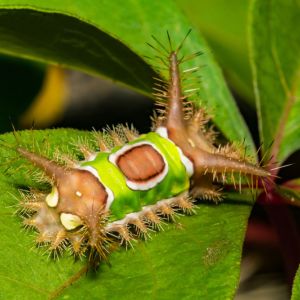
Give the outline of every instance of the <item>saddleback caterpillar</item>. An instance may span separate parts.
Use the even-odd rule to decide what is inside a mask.
[[[203,108],[197,109],[182,90],[182,79],[190,70],[182,70],[182,65],[186,59],[179,57],[183,42],[177,48],[168,50],[168,55],[161,58],[168,67],[169,77],[166,81],[158,79],[155,86],[155,94],[158,107],[153,123],[153,131],[146,134],[139,135],[127,126],[118,126],[109,131],[109,144],[107,133],[99,133],[97,141],[98,146],[97,151],[83,148],[84,160],[72,162],[66,166],[39,154],[32,152],[20,145],[16,147],[16,151],[44,173],[53,188],[48,194],[34,191],[26,194],[21,202],[24,209],[28,214],[23,223],[39,232],[38,243],[46,244],[52,252],[58,253],[68,247],[76,257],[89,253],[90,263],[97,257],[101,260],[106,259],[113,243],[129,244],[133,238],[147,236],[149,230],[160,230],[162,220],[173,220],[177,211],[189,214],[194,212],[194,198],[218,201],[221,197],[220,185],[228,181],[234,182],[242,177],[248,178],[251,183],[266,179],[271,175],[260,166],[252,163],[230,145],[217,146],[214,133],[208,128],[208,118]]]

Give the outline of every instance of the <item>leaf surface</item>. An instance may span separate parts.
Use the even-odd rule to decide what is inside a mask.
[[[1,135],[1,143],[0,152],[0,185],[1,189],[0,200],[1,209],[0,224],[1,247],[0,252],[0,299],[43,299],[48,298],[71,299],[169,299],[173,298],[186,299],[232,299],[238,283],[240,261],[244,235],[251,206],[247,196],[243,201],[241,194],[236,201],[228,199],[219,205],[203,202],[198,205],[197,214],[192,216],[181,216],[176,223],[164,225],[164,231],[151,233],[151,239],[134,243],[134,249],[119,249],[111,254],[109,261],[110,265],[103,263],[97,274],[78,275],[84,264],[79,261],[75,262],[66,254],[58,261],[48,258],[44,248],[38,249],[34,246],[35,233],[21,229],[22,219],[15,214],[19,200],[18,189],[28,187],[43,188],[34,181],[29,170],[34,170],[32,166],[6,146],[14,147],[16,143],[12,134]],[[24,146],[29,147],[34,144],[52,156],[59,151],[60,155],[79,153],[75,146],[71,146],[65,141],[75,141],[79,138],[91,139],[91,133],[72,130],[56,130],[19,132],[18,137]],[[77,276],[78,281],[72,280]]]
[[[1,292],[8,298],[21,299],[67,298],[86,299],[101,298],[132,299],[132,296],[147,299],[178,297],[185,299],[206,298],[217,299],[231,299],[235,292],[238,281],[241,252],[245,230],[251,206],[250,201],[228,201],[217,206],[201,202],[197,215],[180,217],[179,223],[166,225],[165,231],[152,234],[149,241],[136,243],[135,250],[120,249],[110,256],[111,267],[103,263],[97,275],[82,276],[71,285],[72,279],[82,268],[84,263],[76,262],[66,256],[56,263],[42,255],[43,250],[32,247],[34,235],[20,230],[21,221],[19,217],[12,214],[18,201],[17,188],[37,185],[29,175],[27,169],[33,168],[17,157],[15,152],[2,147],[0,158],[4,160],[4,164],[0,164],[2,193],[0,197],[1,204],[5,209],[0,229],[4,242],[0,259]],[[152,61],[144,59],[142,55],[153,56],[153,50],[144,43],[153,35],[167,46],[166,30],[170,31],[174,46],[179,44],[191,26],[173,1],[126,1],[99,1],[85,0],[60,1],[22,0],[18,1],[0,0],[0,51],[10,54],[76,68],[92,74],[103,75],[148,95],[152,92],[153,76],[158,76],[153,69]],[[203,49],[204,54],[187,63],[185,67],[202,66],[200,72],[202,79],[197,101],[209,107],[214,115],[214,122],[227,138],[240,141],[244,139],[253,150],[253,144],[247,128],[228,90],[221,73],[203,39],[197,32],[193,31],[184,44],[183,54],[190,54]],[[21,134],[22,143],[29,145],[36,142],[42,150],[50,146],[49,154],[57,150],[74,153],[75,149],[68,150],[68,145],[81,136],[90,137],[90,133],[85,133],[73,130],[58,130],[54,131],[34,131]],[[6,135],[1,138],[10,145],[15,145],[13,135]]]
[[[153,56],[153,50],[145,43],[151,41],[151,34],[168,47],[166,32],[169,31],[174,45],[178,45],[183,39],[191,25],[173,1],[169,0],[157,2],[132,0],[127,2],[102,0],[103,1],[85,0],[61,1],[21,0],[17,1],[9,0],[0,0],[0,51],[8,54],[25,57],[74,68],[96,75],[102,75],[124,84],[144,94],[150,95],[153,87],[153,76],[159,76],[153,70],[152,61],[146,62],[144,56]],[[218,127],[227,138],[240,141],[245,139],[247,144],[253,149],[253,145],[249,132],[223,79],[221,72],[205,42],[198,32],[194,30],[184,44],[183,54],[191,54],[201,50],[204,54],[187,63],[186,68],[200,66],[200,74],[202,78],[197,102],[208,106],[214,116],[214,121]]]
[[[254,77],[254,84],[258,109],[261,141],[264,152],[270,150],[269,156],[273,155],[273,160],[281,162],[285,160],[290,154],[299,149],[300,143],[300,77],[300,59],[299,55],[300,47],[300,2],[291,0],[273,0],[269,1],[259,0],[254,0],[252,4],[252,20],[250,38],[250,48],[252,68]]]
[[[254,105],[254,96],[252,86],[251,71],[248,56],[247,42],[246,38],[248,1],[232,0],[230,2],[221,0],[213,0],[209,1],[203,0],[192,0],[188,1],[180,0],[175,0],[184,11],[196,27],[201,31],[211,47],[218,61],[224,70],[227,79],[229,83],[242,98],[238,100],[246,101],[252,108]]]

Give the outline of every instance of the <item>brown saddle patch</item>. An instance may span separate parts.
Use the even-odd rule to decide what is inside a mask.
[[[153,178],[157,176],[164,170],[165,164],[163,158],[160,153],[156,150],[150,145],[146,144],[140,145],[130,149],[118,157],[116,163],[119,168],[126,177],[128,179],[132,181],[139,182],[143,182]]]

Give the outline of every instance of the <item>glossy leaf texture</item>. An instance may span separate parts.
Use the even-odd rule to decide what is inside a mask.
[[[0,0],[0,35],[1,41],[0,52],[63,65],[98,75],[102,75],[124,84],[147,95],[151,95],[153,84],[153,76],[158,76],[153,70],[153,61],[147,60],[144,56],[152,56],[156,55],[146,42],[156,43],[150,38],[152,34],[168,47],[167,30],[171,35],[174,45],[178,45],[192,26],[184,16],[174,2],[170,0],[153,2],[144,0],[124,1],[113,1],[75,0],[71,2],[55,0],[51,1],[31,0]],[[253,144],[248,130],[224,81],[221,72],[205,42],[195,29],[184,44],[183,54],[191,54],[201,50],[205,53],[186,63],[186,68],[200,66],[201,82],[197,85],[200,89],[197,99],[198,103],[208,105],[214,117],[214,121],[218,127],[227,138],[240,141],[245,139],[247,144],[253,149]]]
[[[261,141],[264,152],[269,151],[269,155],[275,160],[282,163],[290,154],[299,149],[300,141],[300,106],[299,102],[300,98],[300,59],[299,55],[300,47],[300,5],[299,1],[289,0],[273,0],[269,1],[259,0],[254,0],[252,4],[252,19],[250,31],[250,49],[251,61],[254,78],[254,84],[257,103]]]
[[[178,216],[177,223],[165,224],[163,232],[152,232],[150,240],[134,242],[134,249],[118,249],[110,255],[109,264],[103,263],[97,274],[79,274],[85,262],[75,261],[67,253],[58,261],[49,258],[44,248],[39,249],[34,246],[35,234],[31,231],[22,230],[22,218],[15,214],[20,197],[18,189],[36,188],[45,189],[45,187],[33,179],[32,174],[34,167],[17,155],[15,151],[6,146],[13,147],[17,144],[15,138],[12,134],[1,135],[0,160],[0,182],[1,192],[0,197],[1,213],[0,234],[1,238],[0,259],[0,299],[7,299],[95,299],[169,299],[173,298],[186,299],[232,299],[238,283],[240,261],[244,235],[252,202],[246,197],[239,196],[239,201],[227,198],[225,202],[218,205],[205,202],[199,203],[196,216]],[[75,142],[80,138],[91,139],[92,134],[88,132],[61,129],[61,130],[27,131],[16,133],[23,146],[41,149],[51,157],[64,154],[79,154]]]

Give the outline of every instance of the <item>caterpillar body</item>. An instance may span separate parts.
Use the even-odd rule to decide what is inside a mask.
[[[181,62],[178,58],[178,54],[183,43],[177,49],[171,50],[165,59],[169,67],[169,80],[158,84],[157,103],[163,106],[163,112],[154,122],[154,131],[140,136],[126,126],[118,126],[110,132],[110,139],[115,144],[110,148],[105,138],[98,139],[98,153],[82,149],[86,159],[74,163],[69,166],[64,166],[39,154],[32,152],[21,146],[16,147],[16,151],[45,173],[53,187],[48,195],[40,193],[25,197],[21,204],[29,214],[24,222],[26,226],[34,227],[39,233],[38,242],[50,245],[50,250],[57,253],[69,246],[76,257],[88,252],[91,262],[96,256],[104,260],[110,252],[110,246],[113,241],[128,244],[135,236],[147,236],[149,229],[160,229],[162,219],[173,219],[177,209],[189,215],[194,212],[194,198],[219,200],[221,195],[218,182],[224,182],[229,177],[234,182],[235,175],[249,177],[252,181],[259,178],[267,178],[271,175],[261,167],[240,156],[229,146],[217,147],[210,132],[206,129],[207,117],[202,108],[196,110],[184,94],[181,87]]]

